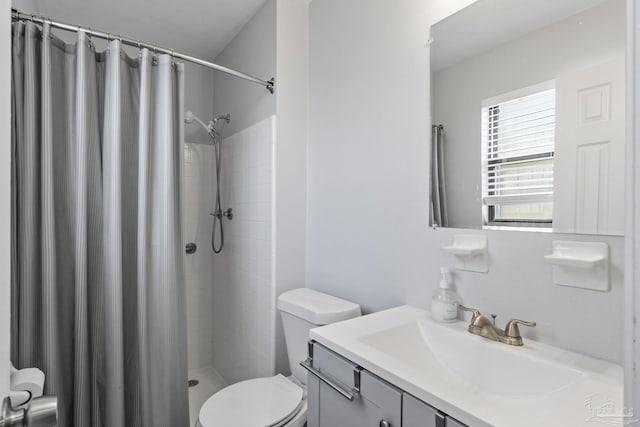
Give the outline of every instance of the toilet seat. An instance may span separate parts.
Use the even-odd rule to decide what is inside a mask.
[[[306,402],[304,398],[304,389],[280,374],[272,377],[253,379],[234,384],[216,393],[208,399],[202,407],[199,414],[199,424],[204,427],[211,427],[237,425],[247,427],[278,427],[282,426],[295,417]]]

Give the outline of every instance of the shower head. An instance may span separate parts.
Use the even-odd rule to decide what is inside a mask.
[[[219,131],[215,128],[215,124],[219,121],[222,120],[229,124],[230,120],[230,114],[216,116],[206,124],[194,114],[191,110],[186,110],[184,118],[185,123],[190,124],[195,121],[201,125],[208,133],[213,133],[217,135]]]
[[[185,113],[184,119],[185,123],[190,124],[194,122],[194,121],[201,125],[207,132],[207,133],[211,133],[212,132],[217,133],[217,132],[213,126],[213,122],[208,122],[210,123],[206,124],[191,111],[187,110]]]

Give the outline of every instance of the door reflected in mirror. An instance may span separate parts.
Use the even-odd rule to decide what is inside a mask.
[[[522,230],[591,234],[622,235],[624,227],[625,66],[625,0],[480,0],[432,27],[431,62],[432,123],[431,176],[431,225],[443,227]]]

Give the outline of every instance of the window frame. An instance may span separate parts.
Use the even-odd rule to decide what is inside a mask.
[[[555,79],[505,93],[482,100],[481,117],[482,162],[481,166],[482,208],[482,219],[483,229],[504,229],[509,230],[524,229],[538,231],[552,231],[553,219],[542,219],[530,218],[525,220],[518,218],[499,217],[497,213],[501,204],[497,203],[487,203],[488,199],[493,197],[488,194],[490,166],[503,163],[513,164],[520,161],[543,160],[552,160],[552,165],[555,158],[555,125],[554,129],[554,146],[552,151],[547,151],[534,154],[514,156],[510,158],[494,159],[489,159],[489,149],[496,146],[496,140],[489,133],[488,119],[484,117],[490,113],[484,111],[493,107],[497,107],[507,102],[552,90],[555,90]],[[532,195],[528,198],[523,195],[524,203],[548,202],[553,204],[553,188],[551,194],[538,198]],[[556,114],[556,108],[554,104],[554,122]]]

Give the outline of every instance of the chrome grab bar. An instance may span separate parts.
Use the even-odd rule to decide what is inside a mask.
[[[358,369],[354,370],[354,377],[355,387],[351,389],[346,389],[335,381],[316,369],[312,365],[313,359],[310,357],[300,363],[300,365],[313,375],[344,397],[350,401],[353,401],[356,395],[360,393],[359,386],[359,378],[360,370]]]

